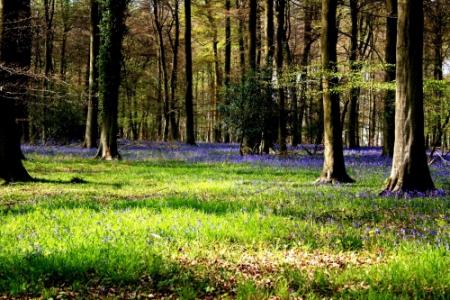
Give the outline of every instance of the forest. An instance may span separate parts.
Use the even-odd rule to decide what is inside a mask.
[[[450,1],[443,0],[25,0],[0,0],[0,299],[449,299],[450,291]]]

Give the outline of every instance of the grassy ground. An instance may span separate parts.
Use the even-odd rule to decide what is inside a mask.
[[[310,157],[298,149],[288,158],[238,158],[235,147],[203,145],[198,148],[169,145],[123,146],[124,161],[119,162],[105,162],[88,159],[92,153],[71,148],[25,148],[29,160],[25,163],[32,176],[43,180],[37,183],[0,186],[0,297],[85,298],[204,298],[273,299],[317,298],[406,299],[417,298],[450,299],[450,294],[450,197],[410,199],[378,196],[389,171],[389,161],[381,159],[375,148],[347,153],[349,172],[357,181],[355,185],[316,186],[312,184],[320,172],[321,157]],[[449,166],[437,165],[431,169],[438,188],[449,190]]]

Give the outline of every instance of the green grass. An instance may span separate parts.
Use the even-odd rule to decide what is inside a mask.
[[[356,168],[349,171],[358,181],[355,185],[317,186],[312,185],[320,170],[287,168],[242,164],[193,164],[176,161],[127,161],[110,163],[63,156],[48,157],[30,155],[26,165],[32,176],[47,180],[39,183],[17,184],[0,187],[0,296],[17,297],[24,296],[93,298],[98,297],[122,298],[152,294],[156,298],[170,295],[185,299],[208,297],[250,299],[307,297],[320,299],[326,297],[360,299],[425,298],[450,299],[449,213],[450,197],[435,199],[426,198],[408,199],[381,198],[377,196],[386,175],[386,168]],[[70,180],[75,177],[86,179],[86,184],[71,184]]]

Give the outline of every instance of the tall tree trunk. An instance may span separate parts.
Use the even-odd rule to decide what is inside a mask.
[[[350,58],[349,56],[351,70],[353,73],[357,73],[360,71],[360,67],[357,62],[359,54],[357,49],[359,49],[358,44],[359,37],[358,36],[358,27],[359,5],[358,0],[350,0],[351,20],[351,37]],[[348,138],[348,144],[350,148],[354,148],[359,147],[357,136],[357,132],[358,114],[359,116],[358,107],[358,100],[360,93],[359,87],[352,87],[350,91],[350,108],[349,115]]]
[[[308,66],[310,58],[311,47],[314,41],[313,36],[312,27],[313,11],[316,8],[312,5],[305,5],[304,10],[304,33],[303,37],[304,43],[301,64],[301,78],[300,76],[301,85],[300,104],[298,121],[299,127],[299,138],[298,143],[301,144],[302,142],[302,128],[304,115],[306,107],[307,97]],[[311,142],[311,135],[309,139]],[[310,121],[307,123],[311,123]]]
[[[178,107],[177,100],[178,71],[178,58],[180,39],[180,32],[179,9],[179,0],[175,0],[175,6],[172,12],[175,24],[175,36],[174,43],[172,48],[173,52],[172,72],[171,79],[171,90],[170,113],[170,120],[171,140],[179,140],[179,132],[177,118]]]
[[[394,152],[391,173],[387,187],[387,191],[400,193],[417,191],[424,192],[430,191],[435,189],[429,170],[425,150],[424,127],[423,92],[423,72],[422,68],[423,60],[423,1],[409,0],[398,0],[397,63],[396,78],[397,82],[396,99]]]
[[[89,71],[89,80],[88,103],[84,144],[86,148],[93,148],[97,147],[98,131],[98,80],[99,76],[98,65],[98,61],[100,42],[100,34],[99,30],[100,18],[99,5],[97,0],[90,0],[90,11],[91,17],[90,24],[90,48]]]
[[[240,58],[241,78],[243,78],[246,72],[246,68],[245,49],[244,28],[244,21],[242,13],[242,9],[241,0],[236,0],[235,5],[236,5],[236,9],[241,10],[239,14],[238,27],[239,50],[240,56]]]
[[[27,78],[23,73],[28,71],[31,63],[31,19],[30,0],[2,0],[0,3],[1,14],[0,57],[0,62],[3,66],[0,69],[0,174],[0,178],[7,182],[24,181],[32,180],[22,163],[23,155],[20,148],[20,136],[15,119],[16,113],[16,102],[20,103],[25,100],[23,95],[25,95],[28,81]]]
[[[385,82],[392,82],[395,80],[396,68],[396,55],[397,33],[397,0],[386,0],[386,5],[388,16],[386,20],[386,35],[385,58],[386,67],[385,76]],[[395,124],[395,91],[391,90],[388,90],[384,98],[384,109],[383,142],[383,155],[392,157],[394,148]]]
[[[257,68],[256,54],[257,40],[257,0],[250,0],[249,26],[249,61],[249,65],[252,72],[256,72]]]
[[[191,0],[185,0],[185,40],[186,80],[186,95],[185,99],[186,113],[186,143],[192,145],[196,145],[195,139],[194,124],[193,97],[193,87],[192,64],[192,49],[191,32],[192,28],[191,19]]]
[[[228,90],[230,86],[231,80],[231,53],[232,49],[231,30],[231,15],[230,17],[231,9],[231,0],[225,0],[226,17],[225,22],[225,67],[224,65],[225,77],[225,105],[229,105],[229,99]],[[224,130],[224,142],[229,144],[230,140],[230,133],[227,127]]]
[[[280,148],[280,153],[287,153],[286,137],[287,137],[286,107],[285,101],[286,101],[284,84],[283,83],[283,74],[284,52],[286,39],[285,38],[286,33],[285,30],[285,14],[286,4],[285,0],[277,0],[277,21],[278,25],[277,30],[277,65],[278,87],[279,113],[279,126],[278,131],[279,135],[278,140]]]
[[[99,69],[100,83],[99,90],[100,100],[102,104],[102,117],[100,145],[98,156],[105,160],[120,159],[117,143],[118,125],[118,107],[119,89],[121,81],[122,45],[123,37],[126,29],[125,22],[125,12],[127,8],[128,0],[106,0],[102,2],[103,6],[101,24],[100,28],[102,39],[100,48]]]
[[[338,78],[334,75],[337,70],[337,55],[336,51],[337,39],[336,12],[337,8],[337,0],[322,0],[322,27],[321,42],[322,64],[324,73],[323,88],[324,131],[324,137],[325,149],[323,171],[317,183],[354,182],[346,173],[343,153],[342,136],[340,120],[340,105],[339,94],[334,91],[338,84]]]
[[[45,102],[43,106],[42,118],[41,139],[44,144],[48,138],[47,135],[48,127],[51,117],[47,108],[47,104],[49,95],[49,91],[51,88],[51,83],[50,76],[54,74],[53,53],[54,31],[53,24],[55,9],[55,0],[44,0],[45,29],[45,68],[43,84],[43,98]]]
[[[266,68],[268,88],[267,88],[265,100],[267,104],[265,104],[268,108],[273,106],[273,90],[272,85],[273,67],[275,50],[274,37],[274,0],[266,0],[266,39],[265,37],[266,43],[265,49],[266,55]],[[264,122],[263,143],[262,149],[263,153],[269,154],[270,150],[273,146],[274,141],[276,137],[274,136],[273,131],[273,123],[272,114],[266,114]]]
[[[168,142],[169,134],[169,125],[170,127],[169,112],[170,107],[169,103],[170,99],[169,92],[169,80],[167,68],[166,50],[165,47],[163,33],[164,25],[160,20],[162,8],[159,5],[159,0],[153,0],[153,12],[155,28],[158,35],[159,55],[160,63],[162,72],[163,90],[163,117],[164,121],[163,132],[163,140]]]

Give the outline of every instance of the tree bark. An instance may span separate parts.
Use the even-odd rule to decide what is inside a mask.
[[[397,33],[397,0],[386,0],[386,5],[388,16],[386,20],[386,35],[385,58],[386,67],[385,76],[385,82],[392,82],[395,80],[396,68],[396,55]],[[393,156],[395,129],[395,91],[391,90],[388,90],[384,98],[384,111],[383,142],[383,155],[391,157]]]
[[[175,24],[175,38],[174,43],[172,48],[173,52],[172,72],[171,79],[171,90],[170,113],[170,120],[171,140],[179,140],[179,132],[177,118],[178,107],[177,102],[177,96],[178,74],[178,58],[180,39],[180,32],[179,9],[179,0],[175,0],[175,6],[172,12]]]
[[[100,28],[102,39],[100,48],[99,69],[100,83],[99,90],[100,100],[102,104],[102,117],[100,145],[98,156],[105,160],[109,160],[120,159],[117,143],[118,125],[118,107],[119,89],[121,81],[122,49],[122,43],[124,34],[126,29],[125,22],[125,12],[127,8],[128,0],[107,0],[103,2],[102,20]]]
[[[196,145],[194,127],[193,97],[193,87],[192,64],[192,55],[191,32],[192,28],[191,19],[191,0],[185,0],[185,40],[186,80],[186,95],[185,99],[186,113],[186,143],[192,145]]]
[[[427,192],[435,189],[429,170],[425,150],[424,127],[423,92],[423,72],[422,68],[423,60],[423,1],[411,0],[398,0],[397,62],[396,79],[397,79],[395,125],[395,135],[394,152],[391,172],[386,191],[401,193],[408,192]]]
[[[286,35],[285,28],[285,14],[286,4],[285,0],[277,0],[277,21],[278,25],[277,30],[277,65],[278,87],[279,113],[279,124],[278,133],[279,135],[278,140],[280,148],[280,153],[286,153],[287,149],[286,140],[287,135],[286,108],[286,99],[285,90],[283,82],[283,74],[284,52],[286,40],[285,35]]]
[[[88,106],[86,122],[85,137],[84,146],[89,149],[97,147],[98,131],[98,79],[99,75],[98,66],[98,61],[100,42],[100,35],[99,28],[100,18],[99,5],[97,0],[90,0],[90,42],[89,76]]]
[[[168,142],[169,136],[169,132],[170,122],[169,111],[170,107],[169,103],[170,99],[169,92],[169,80],[167,68],[166,50],[165,47],[163,33],[164,25],[160,20],[162,8],[158,5],[160,1],[156,0],[152,0],[153,8],[153,13],[155,28],[158,35],[159,55],[160,63],[162,72],[163,90],[163,117],[164,121],[163,132],[163,140]]]
[[[336,14],[337,6],[337,0],[322,0],[322,29],[321,42],[322,64],[324,74],[323,87],[324,132],[324,139],[325,149],[323,170],[321,176],[318,180],[318,183],[354,182],[346,172],[343,153],[342,136],[340,120],[340,105],[339,94],[334,90],[338,84],[338,79],[335,74],[337,70],[337,55],[336,51],[337,39]]]
[[[257,40],[257,1],[255,0],[250,0],[249,26],[249,62],[250,68],[252,72],[256,72],[257,68],[256,54]]]
[[[16,113],[15,105],[25,100],[26,87],[28,82],[26,72],[28,71],[31,63],[31,19],[30,0],[2,0],[0,3],[1,14],[0,67],[0,178],[7,182],[28,181],[32,179],[22,164],[23,155],[20,146],[20,136],[15,119]]]
[[[243,78],[246,72],[245,44],[244,33],[244,22],[242,14],[242,11],[240,11],[239,15],[238,26],[238,32],[239,46],[240,60],[241,78]],[[241,10],[243,10],[242,9],[241,0],[236,0],[235,5],[236,5],[236,9]]]
[[[349,56],[351,70],[354,74],[359,72],[360,68],[357,61],[359,56],[358,49],[358,27],[359,5],[358,0],[350,0],[351,20],[351,41],[350,58]],[[348,140],[348,144],[351,149],[359,147],[357,135],[358,121],[358,101],[360,93],[359,87],[352,87],[350,91],[350,108],[349,113]]]
[[[225,74],[225,82],[224,80],[225,88],[225,105],[229,105],[229,98],[228,91],[231,81],[231,53],[232,49],[231,32],[231,19],[230,15],[231,11],[231,0],[225,0],[226,17],[225,20],[225,64],[224,68]],[[230,133],[228,129],[224,127],[224,142],[229,144],[230,140]]]

